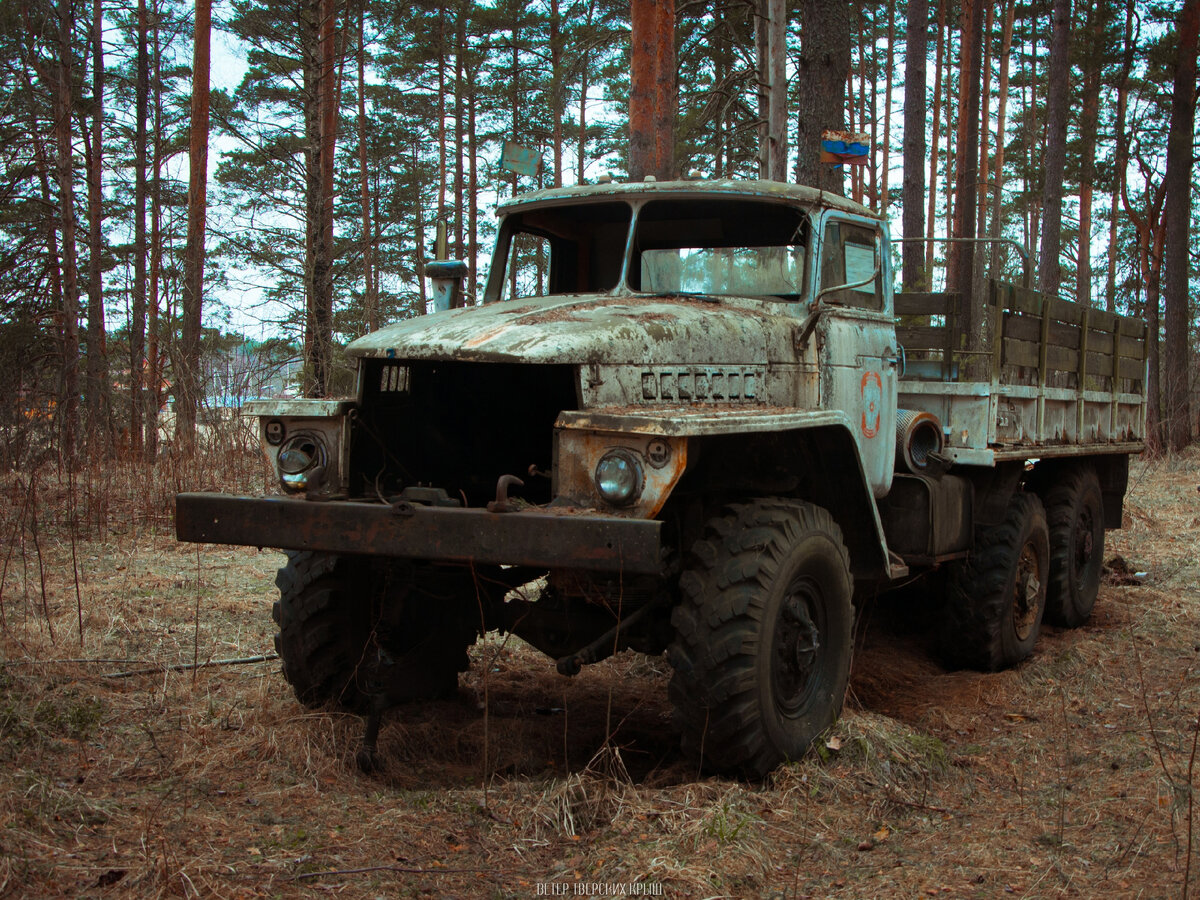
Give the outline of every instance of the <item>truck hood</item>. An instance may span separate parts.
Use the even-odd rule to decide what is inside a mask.
[[[780,303],[779,314],[765,310],[761,301],[724,298],[718,300],[684,296],[647,296],[572,295],[504,302],[441,312],[405,320],[353,341],[346,350],[350,356],[422,360],[543,363],[671,364],[695,360],[698,348],[704,348],[704,361],[709,364],[744,364],[767,361],[767,324],[773,319],[791,319],[785,312],[790,308]]]

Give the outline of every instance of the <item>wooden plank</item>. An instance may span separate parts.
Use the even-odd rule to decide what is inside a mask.
[[[1142,339],[1130,335],[1122,331],[1120,335],[1119,354],[1123,357],[1144,360],[1146,352],[1145,343]]]
[[[945,346],[945,336],[946,326],[907,326],[901,325],[896,328],[897,338],[900,344],[908,350],[922,350],[935,349],[941,352]]]
[[[1011,290],[1006,300],[1006,307],[1011,310],[1037,316],[1042,314],[1044,303],[1043,295],[1033,290],[1017,286],[1010,286]]]
[[[1005,336],[1004,340],[1003,363],[1007,365],[1021,366],[1035,368],[1039,365],[1040,356],[1038,343],[1019,340]]]
[[[958,302],[959,293],[902,292],[894,295],[894,310],[897,315],[947,315],[949,310],[954,309]]]
[[[1079,351],[1048,345],[1045,349],[1045,356],[1047,372],[1078,372],[1079,366]]]
[[[1043,326],[1042,320],[1031,316],[1009,314],[1005,331],[1007,335],[1024,340],[1035,341],[1040,340]],[[1049,340],[1051,344],[1072,349],[1078,349],[1081,340],[1079,327],[1052,321],[1049,325]]]
[[[1112,333],[1116,327],[1117,322],[1123,317],[1092,307],[1089,311],[1089,323],[1091,328],[1106,333]]]
[[[1114,366],[1111,351],[1103,349],[1089,349],[1087,355],[1086,374],[1107,377],[1113,376]]]
[[[1145,376],[1145,360],[1135,360],[1122,357],[1119,361],[1119,377],[1141,382]]]

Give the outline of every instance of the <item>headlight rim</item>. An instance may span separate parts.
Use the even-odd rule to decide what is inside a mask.
[[[644,491],[646,481],[645,466],[640,453],[630,447],[613,447],[605,452],[598,461],[593,472],[593,480],[598,496],[606,503],[613,507],[622,508],[632,506],[637,503]],[[606,463],[617,460],[624,462],[632,476],[632,481],[627,494],[619,495],[605,490],[603,485],[606,479],[602,475],[602,469]]]

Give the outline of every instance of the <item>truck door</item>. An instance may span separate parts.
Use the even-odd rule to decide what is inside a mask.
[[[892,282],[886,237],[881,222],[828,210],[821,217],[817,300],[823,308],[816,328],[820,370],[820,394],[822,408],[842,410],[849,419],[861,456],[864,472],[876,497],[885,496],[890,488],[894,467],[897,387],[895,323],[890,291],[884,288]]]

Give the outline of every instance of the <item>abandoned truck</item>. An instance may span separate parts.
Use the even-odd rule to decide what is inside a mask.
[[[278,474],[282,496],[179,495],[176,524],[180,540],[273,547],[289,550],[273,611],[284,675],[303,704],[331,704],[368,716],[363,763],[370,762],[382,711],[404,701],[453,693],[478,634],[509,631],[550,656],[567,676],[622,649],[667,656],[674,670],[668,691],[684,752],[711,771],[757,776],[798,755],[839,714],[850,668],[855,604],[926,573],[939,597],[939,641],[950,664],[994,671],[1029,656],[1043,621],[1074,627],[1088,618],[1098,592],[1105,528],[1120,527],[1129,456],[1144,447],[1145,324],[993,280],[980,296],[895,293],[887,222],[857,203],[806,187],[766,182],[648,182],[539,190],[502,203],[494,260],[481,304],[402,321],[350,343],[358,380],[353,400],[255,401],[263,445]]]

